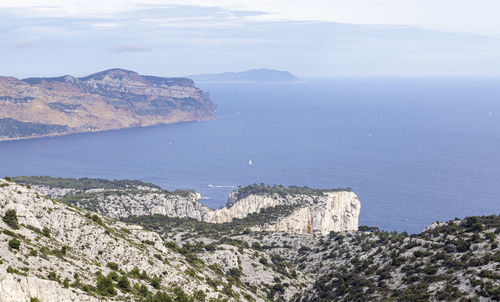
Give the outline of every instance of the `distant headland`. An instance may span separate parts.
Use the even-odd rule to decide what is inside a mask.
[[[77,78],[69,75],[50,78],[29,78],[21,80],[13,77],[0,77],[0,141],[62,135],[73,133],[90,132],[135,127],[141,127],[179,122],[211,120],[216,107],[207,94],[195,87],[193,80],[186,78],[168,78],[140,75],[136,72],[122,69],[111,69],[83,77]]]
[[[192,75],[188,77],[192,79],[197,82],[235,82],[258,83],[293,83],[298,82],[298,78],[290,72],[286,71],[282,71],[270,69],[260,68],[262,69],[253,69],[241,72],[229,72],[210,74],[206,74]]]

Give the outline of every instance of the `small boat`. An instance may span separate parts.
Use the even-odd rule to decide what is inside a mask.
[[[253,164],[251,159],[250,161],[249,159],[248,165],[252,165]]]

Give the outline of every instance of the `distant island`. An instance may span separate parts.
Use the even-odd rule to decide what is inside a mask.
[[[21,80],[13,77],[0,77],[0,141],[61,135],[73,133],[99,131],[135,127],[141,127],[179,122],[211,120],[216,106],[209,98],[208,94],[195,87],[193,80],[186,78],[168,78],[140,75],[136,72],[122,69],[111,69],[87,76],[78,78],[69,75],[50,78],[29,78]]]
[[[194,75],[188,76],[196,81],[201,82],[243,82],[266,83],[290,83],[297,82],[298,78],[294,75],[287,71],[282,71],[262,68],[260,69],[254,69],[241,72],[228,72],[212,74],[206,74]]]

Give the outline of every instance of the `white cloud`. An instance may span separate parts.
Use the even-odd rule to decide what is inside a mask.
[[[83,2],[78,0],[1,0],[0,8],[23,8],[23,14],[29,12],[41,16],[61,16],[91,18],[97,18],[114,16],[146,8],[185,5],[194,5],[204,7],[219,7],[223,9],[239,11],[260,11],[268,13],[255,16],[242,14],[235,17],[265,21],[292,20],[305,20],[359,24],[375,24],[408,25],[430,29],[500,36],[500,19],[498,15],[500,8],[500,1],[496,0],[341,0],[242,0],[238,1],[228,0],[211,0],[207,6],[207,1],[197,0],[87,0]]]
[[[314,0],[299,2],[295,0],[265,1],[261,0],[239,1],[213,0],[208,7],[199,0],[181,0],[167,1],[154,0],[134,1],[87,0],[83,6],[76,0],[53,1],[43,0],[0,0],[0,22],[5,25],[0,33],[0,39],[9,54],[0,58],[0,65],[12,74],[22,71],[22,63],[30,73],[37,65],[40,72],[52,71],[58,63],[63,73],[66,68],[74,68],[76,74],[110,66],[127,67],[131,69],[148,68],[147,72],[153,74],[167,70],[173,74],[193,74],[264,66],[272,68],[290,70],[299,74],[316,75],[358,75],[377,74],[436,75],[459,74],[463,75],[500,74],[500,39],[468,34],[452,34],[434,30],[423,30],[422,27],[462,31],[464,27],[477,28],[491,21],[488,14],[484,13],[484,22],[477,17],[459,21],[465,14],[466,3],[461,0],[455,0],[456,10],[445,11],[451,0],[439,0],[431,3],[427,0],[345,0]],[[477,0],[475,10],[468,11],[481,17],[486,5],[494,6],[490,0]],[[12,46],[30,47],[29,41],[19,41],[20,37],[36,37],[36,48],[19,51]],[[477,32],[489,33],[500,30],[500,26],[487,26]],[[388,24],[417,24],[420,26],[384,25]],[[355,25],[347,23],[368,23],[380,25]],[[74,60],[84,56],[87,60]],[[135,53],[139,55],[117,55]]]
[[[134,53],[145,52],[151,51],[152,49],[146,46],[137,44],[119,44],[111,47],[110,50],[113,52],[119,53],[130,52]]]
[[[34,42],[32,40],[28,40],[24,39],[22,40],[18,40],[14,42],[14,48],[20,49],[24,49],[31,48],[34,46]]]

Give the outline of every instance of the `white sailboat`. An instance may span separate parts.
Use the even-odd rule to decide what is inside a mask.
[[[252,165],[253,164],[251,159],[250,161],[249,159],[248,165]]]

